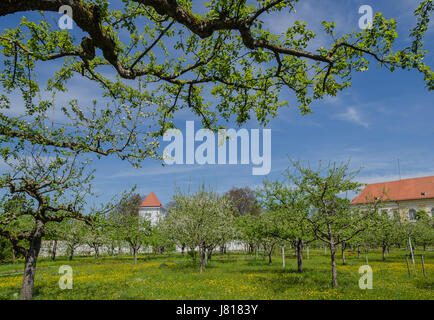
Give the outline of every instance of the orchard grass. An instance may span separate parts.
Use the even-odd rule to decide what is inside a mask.
[[[371,250],[368,256],[370,265],[373,269],[373,290],[360,290],[358,284],[360,276],[357,269],[366,263],[364,253],[359,260],[356,252],[346,252],[346,265],[342,265],[342,258],[338,254],[338,278],[339,288],[331,289],[330,255],[325,256],[323,250],[310,250],[310,260],[304,260],[304,273],[297,273],[296,259],[291,253],[286,256],[286,269],[282,270],[282,258],[275,252],[272,265],[268,265],[268,259],[240,253],[229,253],[225,255],[214,255],[203,273],[199,274],[199,265],[186,256],[182,257],[180,253],[160,255],[139,255],[137,265],[130,256],[102,256],[98,259],[91,257],[76,257],[71,262],[65,257],[58,257],[54,262],[47,258],[39,258],[35,280],[34,299],[277,299],[281,300],[302,299],[415,299],[433,300],[434,296],[434,251],[416,250],[416,254],[423,254],[427,276],[423,276],[420,256],[416,257],[418,277],[409,277],[405,260],[406,251],[394,248],[387,257],[387,261],[383,263],[380,250]],[[19,260],[14,263],[0,265],[0,299],[18,299],[23,273],[23,261]],[[58,270],[61,265],[70,265],[73,269],[73,290],[61,290],[58,285],[59,277]]]

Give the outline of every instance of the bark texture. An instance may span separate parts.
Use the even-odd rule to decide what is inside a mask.
[[[25,259],[25,264],[23,280],[20,299],[23,300],[30,300],[33,298],[34,276],[35,278],[37,259],[41,246],[41,242],[44,231],[44,224],[41,220],[36,220],[35,226],[32,239],[30,242],[29,247]]]

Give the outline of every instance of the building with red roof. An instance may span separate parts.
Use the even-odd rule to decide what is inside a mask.
[[[156,196],[154,192],[150,192],[144,199],[140,205],[140,207],[157,207],[164,208],[160,201],[159,200]]]
[[[144,198],[139,207],[139,215],[144,218],[151,222],[152,225],[156,225],[160,219],[164,216],[166,212],[164,207],[152,190],[148,195]]]
[[[380,200],[384,203],[384,207],[383,211],[387,212],[391,216],[398,216],[413,221],[416,219],[416,211],[423,210],[433,217],[434,213],[434,176],[428,176],[426,177],[413,178],[394,181],[375,183],[366,185],[362,192],[352,200],[352,205],[361,205]]]

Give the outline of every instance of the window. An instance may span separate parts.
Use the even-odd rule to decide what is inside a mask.
[[[393,218],[397,220],[401,219],[400,218],[399,212],[396,208],[394,211],[393,209]]]
[[[410,209],[409,212],[409,221],[416,221],[416,210],[412,209]]]

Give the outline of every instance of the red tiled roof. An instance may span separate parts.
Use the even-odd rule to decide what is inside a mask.
[[[150,192],[146,198],[144,199],[140,205],[140,207],[159,207],[163,208],[163,206],[159,200],[153,192]]]
[[[352,204],[361,204],[370,202],[376,198],[378,199],[394,201],[410,200],[414,200],[434,198],[434,176],[429,176],[427,177],[413,178],[395,181],[385,182],[365,185],[365,187],[359,195],[353,199]]]

